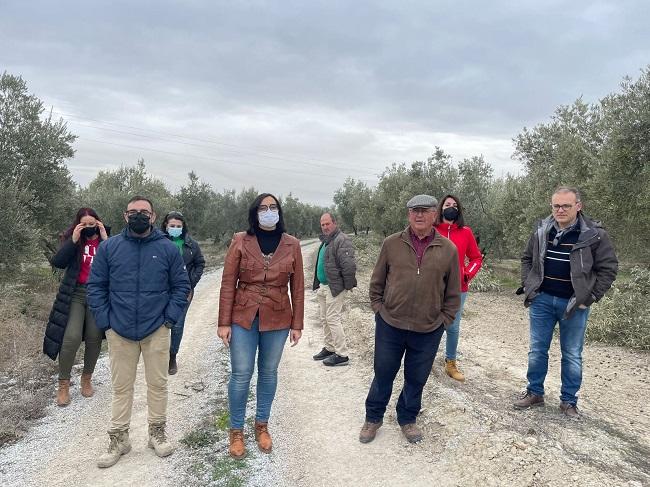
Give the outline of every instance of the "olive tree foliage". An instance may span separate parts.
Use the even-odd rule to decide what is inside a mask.
[[[448,192],[453,192],[459,180],[459,173],[452,163],[452,158],[441,149],[437,147],[434,154],[425,161],[417,161],[408,166],[404,164],[393,164],[383,172],[371,198],[372,218],[370,222],[371,229],[381,235],[386,236],[404,229],[407,224],[407,213],[406,204],[410,198],[418,194],[428,194],[438,198]]]
[[[20,77],[4,72],[0,77],[0,182],[3,188],[2,201],[2,219],[6,228],[12,228],[11,234],[4,234],[0,243],[0,264],[4,267],[15,267],[22,262],[31,258],[38,237],[50,238],[67,222],[69,214],[74,206],[74,185],[64,161],[74,155],[72,144],[76,137],[69,132],[63,119],[54,120],[50,114],[46,116],[43,103],[35,95],[29,94],[26,82]]]
[[[178,204],[177,210],[183,213],[187,223],[188,227],[195,238],[208,238],[212,236],[211,220],[212,212],[218,209],[212,204],[216,198],[216,194],[208,183],[201,181],[193,170],[188,175],[188,183],[184,186],[182,186],[176,196]]]
[[[596,104],[589,105],[579,99],[571,105],[558,108],[549,122],[540,124],[531,130],[525,129],[515,139],[515,156],[523,162],[527,170],[525,181],[529,194],[528,200],[521,203],[526,219],[531,221],[550,214],[548,206],[552,192],[559,185],[575,186],[582,191],[584,213],[602,222],[613,238],[619,253],[625,257],[646,262],[650,261],[647,239],[650,231],[650,82],[650,68],[646,68],[636,81],[626,77],[621,86],[621,92],[609,95]]]
[[[328,209],[323,207],[307,204],[301,202],[290,193],[286,197],[280,198],[287,232],[293,235],[297,238],[303,238],[316,236],[320,234],[320,218]]]
[[[128,201],[135,195],[146,197],[152,201],[157,218],[156,224],[159,224],[166,213],[178,207],[178,203],[162,181],[148,174],[144,160],[140,159],[134,166],[122,166],[114,170],[100,171],[96,177],[87,186],[80,191],[79,198],[83,205],[91,207],[96,210],[104,222],[112,227],[112,234],[118,233],[126,224],[124,216]]]
[[[372,216],[371,212],[372,210],[371,203],[372,191],[364,182],[355,180],[348,177],[341,188],[336,191],[334,195],[333,200],[336,206],[336,212],[340,226],[345,230],[351,229],[356,236],[361,231],[368,232]]]

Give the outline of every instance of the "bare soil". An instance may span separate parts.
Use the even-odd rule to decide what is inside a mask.
[[[286,349],[281,365],[280,381],[270,425],[275,447],[271,456],[253,452],[254,444],[249,436],[248,485],[333,486],[505,485],[510,486],[635,486],[650,485],[649,354],[608,346],[586,346],[584,354],[584,380],[580,395],[581,421],[570,421],[559,413],[559,345],[555,339],[551,351],[546,407],[528,411],[514,411],[510,404],[525,387],[528,339],[528,314],[514,295],[470,293],[461,327],[460,364],[468,379],[463,385],[445,376],[439,355],[425,390],[420,422],[426,438],[416,446],[406,443],[395,420],[394,403],[402,382],[399,376],[384,424],[374,442],[363,446],[357,439],[364,417],[364,402],[372,377],[374,318],[367,305],[368,268],[359,274],[360,288],[350,294],[345,325],[352,356],[350,366],[329,368],[311,358],[322,346],[322,329],[318,326],[316,302],[307,290],[306,330],[299,346]],[[94,461],[105,445],[110,406],[110,381],[105,357],[97,372],[97,395],[86,401],[75,391],[72,405],[64,409],[50,407],[48,414],[23,440],[0,451],[0,485],[156,485],[225,485],[223,480],[206,477],[200,481],[188,474],[197,452],[183,446],[168,459],[158,459],[146,445],[146,389],[142,372],[138,377],[131,434],[134,449],[111,469],[99,470]],[[214,401],[224,399],[224,350],[215,338],[219,274],[214,272],[201,282],[188,316],[177,376],[170,378],[169,429],[174,442],[190,432],[214,413]],[[306,275],[311,274],[314,244],[305,247]],[[216,454],[227,459],[225,448]]]

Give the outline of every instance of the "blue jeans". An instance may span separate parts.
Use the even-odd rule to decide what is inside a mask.
[[[527,377],[528,383],[527,389],[535,395],[544,395],[544,383],[548,368],[548,353],[556,323],[559,323],[561,355],[561,401],[577,405],[577,393],[582,383],[582,354],[589,308],[585,309],[577,308],[571,318],[567,319],[562,318],[569,300],[544,293],[540,293],[532,302],[530,308],[530,346]]]
[[[286,341],[289,333],[289,329],[260,332],[258,324],[259,317],[255,317],[250,330],[233,323],[230,345],[231,374],[228,389],[230,416],[230,427],[234,429],[243,429],[247,402],[254,367],[256,354],[258,371],[257,384],[257,401],[256,420],[260,422],[267,422],[269,418],[272,404],[277,387],[277,371]]]
[[[184,326],[186,315],[188,311],[190,303],[188,302],[180,318],[175,325],[171,329],[170,353],[177,354],[179,350],[183,334]]]
[[[430,333],[420,333],[396,328],[385,322],[378,312],[375,316],[376,324],[374,366],[374,377],[366,401],[366,420],[373,423],[377,423],[382,420],[392,393],[393,383],[404,357],[404,385],[396,406],[398,423],[401,425],[414,423],[421,408],[422,391],[429,377],[435,356],[438,349],[444,328],[442,326]]]
[[[448,329],[446,329],[446,359],[451,360],[456,360],[458,342],[459,340],[459,330],[462,313],[467,296],[467,292],[461,292],[461,301],[460,308],[456,315],[454,320]]]

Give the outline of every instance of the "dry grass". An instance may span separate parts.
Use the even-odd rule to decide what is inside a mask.
[[[42,353],[42,345],[45,326],[59,281],[53,276],[49,269],[31,269],[22,275],[17,283],[5,284],[0,288],[0,386],[4,397],[0,404],[0,445],[17,440],[26,430],[31,420],[42,417],[44,409],[51,399],[53,386],[52,375],[55,371],[55,363]]]

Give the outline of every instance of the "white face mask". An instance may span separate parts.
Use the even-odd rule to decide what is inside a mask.
[[[279,221],[279,211],[275,210],[275,211],[269,209],[268,211],[258,213],[258,221],[261,226],[269,228],[275,226]]]

